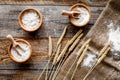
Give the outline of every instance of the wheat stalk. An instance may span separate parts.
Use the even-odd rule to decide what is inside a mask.
[[[68,41],[63,50],[62,50],[60,55],[58,56],[57,61],[58,62],[61,60],[59,59],[63,59],[62,58],[65,54],[68,49],[68,48],[75,40],[80,34],[82,31],[83,30],[79,30],[73,37],[70,41]]]
[[[37,80],[40,80],[41,77],[42,77],[42,76],[45,71],[46,68],[47,68],[50,62],[50,57],[52,56],[52,39],[51,36],[48,37],[49,40],[49,43],[48,46],[49,46],[48,57],[49,57],[49,59],[46,65],[45,65],[45,68],[43,69],[42,73],[39,75]],[[47,79],[48,76],[47,76],[48,74],[46,73],[46,77],[45,77],[45,80]],[[47,70],[46,72],[48,72]],[[47,69],[48,70],[48,69]]]
[[[77,53],[76,52],[77,56],[79,56],[85,47],[91,40],[92,39],[88,39],[81,47]]]
[[[77,44],[78,44],[80,40],[83,35],[83,34],[79,35],[78,37],[73,43],[70,47],[64,59],[60,61],[57,67],[56,71],[53,76],[52,80],[56,80],[55,79],[57,75],[60,70],[61,67],[67,58],[70,52],[73,51],[73,50]]]
[[[49,38],[49,49],[48,53],[49,59],[52,55],[52,39],[50,35]]]
[[[109,39],[103,48],[98,55],[98,58],[101,57],[101,56],[109,45],[110,45],[110,42]]]
[[[69,40],[63,49],[61,53],[57,58],[56,63],[60,62],[59,63],[58,66],[62,61],[62,59],[66,52],[68,48],[74,41],[80,34],[82,31],[83,30],[79,30],[73,37],[70,41]],[[52,73],[50,76],[50,80],[52,78],[53,72]],[[54,65],[53,68],[55,67]],[[64,32],[64,31],[63,30],[63,32]]]
[[[49,79],[48,78],[48,72],[49,74],[48,69],[48,68],[52,54],[52,49],[53,51],[52,46],[53,46],[52,43],[52,39],[50,35],[49,37],[49,53],[48,54],[49,58],[47,68],[45,80]]]
[[[42,71],[40,75],[39,75],[37,80],[40,80],[42,76],[45,71],[45,70],[47,67],[49,63],[47,63]]]
[[[59,45],[54,58],[52,65],[52,70],[54,70],[55,69],[56,61],[60,52],[61,44]],[[52,76],[54,72],[52,71],[50,76],[49,79],[50,80],[51,80]]]
[[[90,45],[86,45],[86,46],[82,53],[77,62],[77,64],[74,71],[73,72],[71,79],[72,80],[78,67],[84,58],[84,57],[89,46]]]
[[[49,79],[50,80],[51,80],[54,73],[55,72],[51,71],[51,73]],[[53,70],[56,68],[55,65],[52,65],[52,69]]]
[[[71,70],[78,59],[82,52],[86,46],[88,43],[89,45],[89,43],[91,39],[88,39],[81,47],[76,54],[77,54],[77,56],[75,60],[71,66],[68,71],[64,77],[64,79],[62,80],[65,80],[67,76]]]
[[[61,43],[58,47],[58,48],[55,55],[54,59],[52,64],[55,65],[60,52],[61,47]]]
[[[66,53],[66,55],[64,59],[61,59],[57,67],[56,71],[55,71],[55,73],[54,73],[52,80],[55,80],[55,79],[62,65],[65,61],[66,60],[69,54],[75,47],[78,44],[79,41],[83,35],[83,34],[80,33],[82,32],[82,30],[80,30],[73,36],[73,38],[70,40],[71,43],[68,43],[68,44],[72,44],[70,47],[67,53]],[[68,48],[66,50],[67,51]],[[78,38],[76,39],[76,38]],[[81,35],[80,35],[81,34]],[[73,43],[73,44],[72,43]],[[68,45],[67,46],[68,46]],[[63,58],[63,57],[62,58]]]
[[[58,52],[58,48],[61,43],[62,40],[66,33],[67,27],[68,26],[66,26],[63,31],[57,43],[56,51],[54,52],[56,53],[57,50]],[[55,69],[55,66],[57,62],[57,59],[54,63],[53,65],[52,63],[52,68],[51,71],[54,67]],[[51,74],[50,75],[49,80],[52,78],[53,73],[54,72],[50,71]]]
[[[65,27],[57,43],[57,47],[58,47],[62,40],[65,35],[67,28],[67,26],[65,26]]]
[[[81,28],[72,38],[70,41],[71,43],[72,44],[75,40],[82,32]]]
[[[73,51],[73,50],[77,44],[78,44],[80,40],[83,35],[83,33],[78,36],[78,37],[73,43],[70,47],[68,51],[69,52]]]
[[[91,67],[91,68],[86,75],[83,80],[87,80],[86,79],[94,69],[106,56],[106,55],[110,49],[110,47],[107,47],[105,51],[104,49],[102,56],[101,54],[101,58],[100,56],[99,58],[93,67]]]

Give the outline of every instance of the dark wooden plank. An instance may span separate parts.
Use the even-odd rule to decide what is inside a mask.
[[[47,55],[48,51],[48,39],[47,38],[43,38],[37,39],[39,38],[33,38],[35,39],[29,38],[31,39],[24,39],[26,40],[31,44],[33,52],[38,53],[39,52],[41,54]],[[1,54],[0,55],[6,55],[7,53],[7,49],[11,42],[9,40],[5,39],[0,39],[0,52]],[[58,38],[52,38],[53,46],[53,53],[55,48],[56,48],[56,44],[58,40]],[[62,42],[62,44],[66,44],[66,42],[69,41],[67,40],[71,38],[64,38]],[[37,56],[42,56],[40,55],[39,55]],[[35,55],[34,53],[33,55]],[[37,55],[37,54],[36,53],[36,55]]]
[[[36,70],[0,70],[0,80],[37,80],[38,77],[41,72],[42,71]],[[106,71],[108,74],[105,73],[101,70],[106,70],[108,67],[109,66],[105,67],[107,66],[103,67],[103,65],[100,65],[97,67],[96,68],[92,73],[87,80],[104,80],[102,79],[109,80],[119,80],[120,78],[119,76],[117,76],[119,72],[117,72],[113,69],[111,69],[111,68]],[[82,80],[79,78],[76,77],[80,75],[75,75],[76,78],[73,79],[78,80]],[[42,78],[39,80],[44,80],[44,78],[45,74],[43,74]],[[104,74],[106,75],[103,75]],[[99,76],[100,75],[102,76]]]
[[[5,79],[10,80],[35,80],[39,77],[38,76],[41,72],[41,70],[29,70],[25,69],[27,70],[0,70],[0,80],[7,80]],[[102,63],[98,65],[91,74],[88,78],[87,80],[95,80],[93,79],[98,80],[104,80],[102,79],[109,80],[119,80],[120,78],[119,73],[118,75],[119,71],[115,71],[115,69],[103,63]],[[77,72],[76,70],[76,74],[74,78],[76,80],[82,80],[82,79],[85,75],[88,70],[85,70],[86,67],[80,67],[79,65]],[[62,75],[61,78],[57,79],[58,80],[59,80],[64,77]],[[43,78],[44,78],[44,73],[42,77]],[[81,73],[78,72],[81,71]],[[44,80],[44,79],[40,79],[43,80]]]
[[[32,55],[32,56],[29,61],[23,64],[19,64],[15,62],[12,61],[9,57],[7,51],[7,49],[10,43],[10,41],[6,39],[0,39],[0,70],[6,69],[10,70],[8,69],[15,69],[13,70],[18,69],[16,70],[21,69],[31,69],[29,70],[34,69],[44,69],[44,67],[47,63],[48,59],[47,55],[48,53],[48,39],[46,38],[42,38],[38,39],[25,39],[31,43],[33,52]],[[56,45],[58,38],[52,38],[53,44],[53,52],[55,51]],[[71,38],[64,38],[62,42],[62,46],[64,46],[68,40],[69,39]],[[62,48],[63,50],[63,47]],[[4,64],[5,63],[7,64]]]
[[[0,2],[0,4],[20,4],[25,5],[23,4],[28,5],[30,4],[31,6],[31,4],[36,5],[40,4],[41,5],[68,5],[73,4],[79,1],[75,0],[8,0],[10,1],[6,0],[2,1],[2,0]]]
[[[63,17],[60,13],[60,11],[64,9],[66,10],[70,7],[68,6],[27,6],[11,5],[4,5],[0,7],[0,33],[0,37],[4,37],[8,34],[10,34],[14,36],[15,37],[39,37],[37,38],[42,37],[48,37],[50,35],[53,37],[59,37],[62,32],[62,31],[64,27],[65,26],[69,26],[68,29],[67,36],[65,37],[69,37],[73,36],[74,32],[75,32],[80,28],[77,28],[72,25],[68,22],[68,17],[64,16]],[[18,19],[17,19],[19,12],[25,8],[27,8],[28,7],[34,7],[36,8],[42,13],[44,17],[43,24],[42,28],[37,31],[36,33],[32,34],[32,35],[24,31],[19,27],[18,23]],[[96,20],[103,9],[105,7],[90,7],[92,11],[92,17],[89,23],[86,27],[88,27],[88,28],[92,26]]]
[[[89,5],[100,6],[105,6],[106,4],[109,0],[1,0],[0,3],[1,4],[13,4],[26,5],[71,5],[76,3],[83,2]]]
[[[41,71],[37,70],[0,70],[0,80],[37,80],[38,76],[40,75]],[[45,80],[44,79],[45,74],[43,74],[43,77],[42,75],[41,80]]]

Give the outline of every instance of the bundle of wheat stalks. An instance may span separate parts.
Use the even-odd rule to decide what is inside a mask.
[[[75,48],[80,41],[83,35],[82,30],[80,30],[69,40],[68,41],[63,49],[61,50],[62,41],[64,36],[65,36],[67,29],[67,27],[65,27],[62,34],[61,35],[57,43],[56,49],[54,53],[52,51],[52,40],[50,36],[49,37],[49,48],[48,55],[49,59],[48,62],[42,72],[39,76],[38,79],[39,80],[41,79],[41,77],[46,70],[46,75],[45,80],[55,80],[56,77],[61,69],[62,66],[70,54]],[[67,76],[70,72],[72,68],[75,64],[76,62],[77,64],[73,72],[71,79],[72,80],[78,67],[81,63],[83,60],[87,50],[88,50],[90,41],[92,40],[90,39],[88,39],[88,40],[84,42],[76,54],[77,55],[76,58],[69,69],[64,77],[64,79],[62,80],[66,80]],[[97,56],[98,56],[98,59],[95,64],[91,68],[86,75],[83,80],[85,80],[90,74],[93,70],[102,60],[106,55],[108,52],[110,48],[109,46],[110,42],[108,41],[105,46],[100,52]],[[52,62],[52,70],[51,68],[49,72],[48,67],[48,66],[50,63],[51,60]],[[53,56],[53,61],[52,59]]]

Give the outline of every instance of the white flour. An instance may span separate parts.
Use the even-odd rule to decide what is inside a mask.
[[[31,10],[29,11],[24,13],[24,15],[22,17],[22,22],[27,30],[32,30],[36,29],[36,25],[37,27],[40,22],[39,16],[38,15],[35,11]]]
[[[115,23],[114,24],[111,20],[111,23],[108,25],[107,26],[109,30],[108,33],[109,39],[111,42],[111,46],[110,44],[111,48],[111,51],[114,52],[119,52],[120,50],[120,30],[119,26]]]
[[[87,56],[83,61],[82,66],[84,66],[91,67],[96,59],[96,55],[91,53],[90,51],[87,51]]]
[[[119,66],[120,66],[120,61],[116,61],[115,63]]]
[[[18,54],[17,51],[12,47],[12,49],[11,49],[11,54],[16,60],[21,61],[21,60],[24,60],[27,59],[29,56],[30,55],[30,48],[28,44],[22,42],[18,42],[24,50],[21,49],[20,47],[16,47],[16,49],[19,51],[19,53],[21,54],[21,56]],[[25,51],[24,50],[25,50]]]
[[[110,21],[107,22],[108,26],[107,24],[108,29],[109,29],[107,34],[108,34],[109,39],[111,42],[110,47],[111,47],[110,51],[111,51],[114,59],[119,59],[120,55],[120,27],[119,26],[116,22]],[[116,61],[115,63],[119,66],[120,66],[120,61]],[[109,24],[108,25],[108,23],[109,23]]]
[[[75,19],[75,18],[72,19],[75,24],[77,24],[81,25],[88,22],[90,17],[90,15],[87,9],[83,7],[78,7],[73,10],[75,10],[80,11],[80,15],[79,16],[78,15],[79,19]]]

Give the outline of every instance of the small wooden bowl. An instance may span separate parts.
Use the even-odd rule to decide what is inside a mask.
[[[82,3],[78,3],[76,4],[72,6],[71,6],[69,10],[71,11],[78,6],[83,7],[88,10],[89,14],[90,14],[89,21],[81,25],[77,24],[74,22],[73,22],[72,18],[73,20],[73,18],[69,16],[69,19],[70,23],[71,23],[76,26],[78,27],[82,27],[86,25],[86,23],[87,25],[90,20],[91,16],[91,12],[90,8],[86,5]]]
[[[8,49],[8,53],[11,59],[16,62],[21,63],[25,62],[31,57],[32,53],[32,48],[30,44],[30,43],[25,40],[21,39],[15,39],[16,42],[22,42],[27,44],[28,46],[29,44],[30,49],[30,53],[29,57],[23,60],[18,60],[15,58],[14,57],[11,53],[12,44],[10,45]]]
[[[28,32],[33,32],[39,29],[41,26],[43,22],[43,16],[42,15],[37,9],[33,8],[27,8],[23,10],[23,12],[22,10],[18,16],[18,22],[21,28]],[[38,15],[40,19],[40,22],[38,26],[36,26],[36,28],[32,30],[30,30],[26,29],[22,21],[22,17],[25,12],[30,11],[31,10],[35,11]]]

